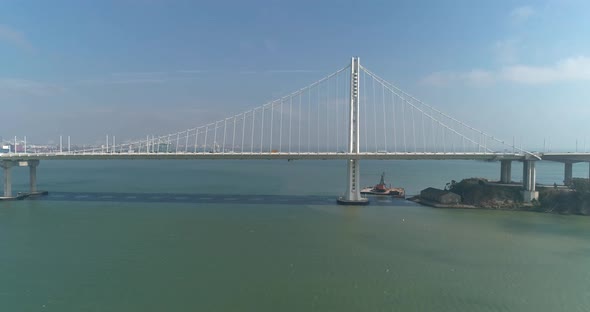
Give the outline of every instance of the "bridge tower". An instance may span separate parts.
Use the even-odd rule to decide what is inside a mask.
[[[359,138],[360,104],[359,100],[360,86],[360,58],[354,56],[351,61],[350,97],[349,120],[348,145],[348,154],[359,154],[360,149]],[[360,191],[360,176],[359,159],[349,159],[347,162],[347,188],[344,195],[337,200],[338,204],[349,205],[365,205],[369,203],[368,199],[361,196]]]

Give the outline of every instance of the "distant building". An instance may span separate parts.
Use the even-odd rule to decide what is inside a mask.
[[[0,153],[12,153],[16,152],[19,153],[23,153],[25,152],[24,145],[23,143],[12,144],[10,143],[5,143],[0,145]]]

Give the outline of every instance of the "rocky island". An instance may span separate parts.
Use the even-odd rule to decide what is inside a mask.
[[[430,187],[421,191],[419,195],[409,199],[418,203],[439,208],[474,208],[519,210],[567,214],[590,215],[590,183],[588,179],[573,179],[572,187],[538,186],[540,200],[527,203],[522,202],[520,184],[501,184],[481,178],[469,178],[458,182],[452,181],[446,185],[444,189],[438,189]]]

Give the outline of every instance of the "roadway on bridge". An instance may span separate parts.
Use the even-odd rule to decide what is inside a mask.
[[[112,160],[116,159],[137,160],[143,159],[148,160],[160,160],[173,159],[180,160],[203,159],[218,160],[229,159],[237,159],[248,160],[261,159],[268,160],[272,159],[295,160],[347,160],[351,159],[396,160],[498,160],[521,160],[529,158],[534,156],[528,155],[505,153],[357,153],[266,153],[261,153],[107,153],[92,153],[82,154],[72,153],[34,154],[5,154],[0,156],[0,160],[4,159],[17,161],[36,160]]]

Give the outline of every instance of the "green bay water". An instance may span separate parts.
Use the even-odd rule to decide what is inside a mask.
[[[85,193],[194,194],[219,198],[219,203],[142,202],[65,200],[32,200],[0,202],[0,311],[590,311],[590,218],[512,211],[433,209],[402,201],[364,207],[337,207],[335,199],[345,187],[346,163],[339,161],[43,161],[38,170],[39,188],[53,192]],[[385,172],[387,182],[404,187],[411,195],[428,186],[443,187],[449,180],[475,176],[498,179],[499,163],[463,161],[362,161],[361,166],[362,185],[377,184],[380,172]],[[549,184],[563,180],[563,165],[543,162],[537,166],[539,182]],[[278,195],[276,203],[224,201],[224,194],[261,195]],[[28,177],[26,168],[14,168],[14,191],[26,191]],[[291,204],[286,198],[326,196],[325,204]],[[575,164],[573,176],[588,177],[588,164]],[[513,163],[513,180],[520,180],[522,167]]]

